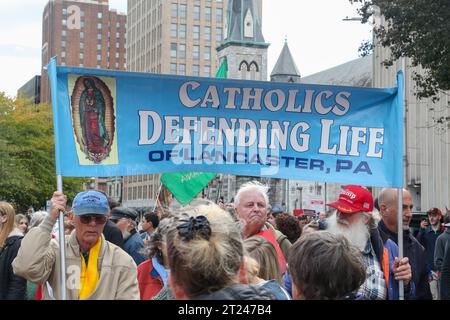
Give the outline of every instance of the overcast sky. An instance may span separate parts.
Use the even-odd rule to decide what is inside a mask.
[[[263,32],[266,42],[270,43],[268,58],[268,75],[272,71],[286,38],[301,75],[306,76],[358,58],[358,47],[362,41],[371,38],[370,26],[364,25],[357,21],[345,22],[343,18],[356,16],[356,7],[350,5],[349,0],[263,0]],[[18,89],[35,75],[40,74],[41,67],[42,15],[45,6],[48,0],[25,0],[5,1],[1,0],[0,5],[0,90],[11,96],[15,96]],[[110,7],[126,13],[126,0],[110,0]]]

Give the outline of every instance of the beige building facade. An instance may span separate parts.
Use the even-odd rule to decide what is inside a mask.
[[[216,48],[222,43],[226,17],[227,0],[128,0],[127,58],[127,70],[131,71],[206,77],[214,77],[219,65]],[[123,177],[122,195],[121,199],[123,206],[153,208],[160,188],[160,174],[152,175],[139,175]]]

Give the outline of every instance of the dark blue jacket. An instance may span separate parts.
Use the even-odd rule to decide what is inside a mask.
[[[408,257],[412,272],[412,281],[415,286],[415,299],[420,300],[432,300],[432,295],[430,289],[428,278],[426,255],[423,246],[413,237],[409,231],[404,231],[403,236],[403,244],[404,256]],[[388,229],[383,221],[380,221],[378,228],[383,241],[386,242],[388,238],[397,244],[398,238],[397,233],[393,233]]]
[[[133,229],[130,236],[125,240],[124,245],[124,250],[132,257],[136,264],[137,265],[141,264],[143,262],[148,258],[143,254],[141,252],[144,247],[144,244],[142,239],[135,229]]]
[[[424,229],[421,229],[417,235],[417,239],[422,245],[425,249],[426,254],[427,258],[427,268],[428,272],[437,271],[434,265],[434,257],[435,247],[436,241],[439,236],[444,231],[440,229],[438,231],[434,231],[431,225]]]
[[[375,253],[378,260],[383,269],[383,262],[384,251],[386,248],[387,252],[389,265],[388,276],[387,293],[388,291],[388,300],[399,300],[399,287],[398,283],[395,279],[393,271],[393,265],[395,257],[398,257],[398,248],[396,243],[389,239],[384,242],[378,229],[379,228],[375,228],[370,230],[370,240]],[[414,282],[410,282],[407,286],[404,287],[404,300],[411,300],[415,298],[415,287]],[[383,270],[384,274],[387,270]]]

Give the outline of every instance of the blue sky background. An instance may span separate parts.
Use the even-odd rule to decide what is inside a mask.
[[[289,46],[302,76],[306,76],[346,62],[358,58],[357,50],[361,42],[371,37],[370,26],[362,25],[358,22],[343,22],[342,18],[356,16],[356,7],[350,5],[349,0],[263,0],[263,32],[266,42],[270,43],[268,58],[268,74],[270,75],[283,46],[285,37],[288,39]],[[0,90],[14,97],[18,89],[35,75],[40,74],[41,67],[42,15],[45,6],[48,0],[17,0],[13,1],[0,1]],[[126,12],[127,0],[110,0],[110,8],[116,9],[120,12]]]

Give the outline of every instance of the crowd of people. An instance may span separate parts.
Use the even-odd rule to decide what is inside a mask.
[[[351,185],[343,187],[337,200],[326,205],[330,208],[328,213],[320,213],[317,220],[294,215],[277,206],[269,207],[268,187],[258,182],[250,182],[241,186],[230,205],[195,199],[189,205],[173,211],[158,207],[140,217],[134,209],[122,207],[100,191],[89,190],[78,193],[69,208],[67,197],[59,191],[52,195],[50,212],[39,211],[26,215],[17,214],[11,204],[0,201],[0,298],[21,300],[62,299],[64,286],[67,300],[171,300],[175,299],[208,300],[427,300],[450,299],[450,213],[443,214],[437,207],[427,211],[428,219],[422,222],[416,238],[410,231],[413,203],[408,190],[403,190],[403,258],[399,259],[397,207],[398,189],[383,189],[374,201],[372,194],[364,187]],[[61,265],[58,235],[55,229],[60,211],[65,212],[65,286],[60,283]]]

